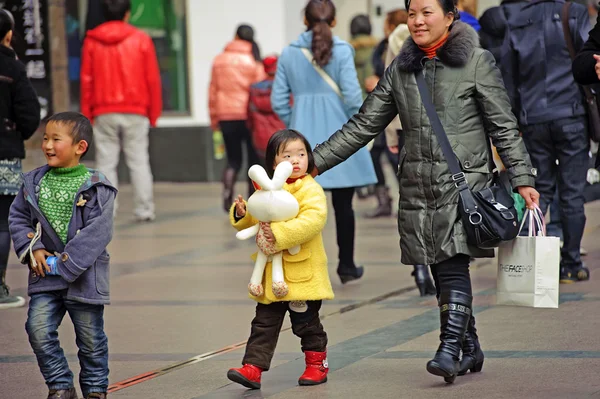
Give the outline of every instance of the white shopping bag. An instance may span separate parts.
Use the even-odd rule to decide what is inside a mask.
[[[503,243],[499,246],[498,257],[497,304],[504,305],[524,306],[538,308],[558,308],[559,304],[560,239],[556,237],[546,237],[545,232],[545,224],[543,215],[537,206],[533,211],[528,210],[523,218],[522,229],[524,221],[529,219],[529,237],[523,237],[519,236],[512,241]],[[537,234],[534,232],[537,226]]]

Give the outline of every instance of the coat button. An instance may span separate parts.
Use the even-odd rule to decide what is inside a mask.
[[[76,232],[76,234],[79,234],[80,233],[80,229],[79,228]]]
[[[69,257],[70,256],[66,253],[63,253],[61,257],[61,261],[64,262],[68,261]]]
[[[464,168],[468,169],[469,167],[470,169],[471,165],[469,161],[465,161],[464,164]]]
[[[35,235],[33,232],[29,232],[28,234],[27,232],[27,236],[29,239],[33,239]]]

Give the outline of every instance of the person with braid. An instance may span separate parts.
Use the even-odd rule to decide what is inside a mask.
[[[359,111],[363,98],[354,62],[354,50],[350,44],[332,35],[331,29],[336,23],[336,8],[331,0],[310,0],[306,6],[304,22],[308,30],[283,50],[279,60],[271,97],[271,102],[274,110],[287,127],[300,131],[304,134],[312,146],[329,138],[332,132],[340,128],[350,116]],[[352,204],[355,188],[374,184],[377,180],[369,151],[365,148],[360,150],[345,163],[317,178],[317,182],[326,190],[331,191],[334,211],[339,252],[337,272],[343,284],[363,277],[363,267],[355,264],[354,254],[355,232],[355,217]],[[290,105],[290,98],[293,94],[294,102]]]

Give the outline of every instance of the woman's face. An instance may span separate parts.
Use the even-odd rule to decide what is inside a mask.
[[[441,6],[437,0],[411,0],[410,7],[408,13],[408,25],[411,36],[416,44],[422,47],[430,47],[436,43],[447,33],[449,28],[453,21],[454,17],[453,12],[445,15]]]

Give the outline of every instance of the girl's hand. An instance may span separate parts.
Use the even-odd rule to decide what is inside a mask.
[[[525,199],[526,205],[528,209],[534,209],[535,205],[539,206],[539,200],[540,196],[536,189],[532,187],[528,186],[521,186],[517,188],[520,195]]]
[[[238,197],[235,201],[235,212],[237,217],[243,218],[246,214],[246,206],[243,198],[242,195],[238,195]]]
[[[264,223],[262,227],[264,235],[268,242],[273,243],[271,244],[275,243],[275,238],[269,223]]]

